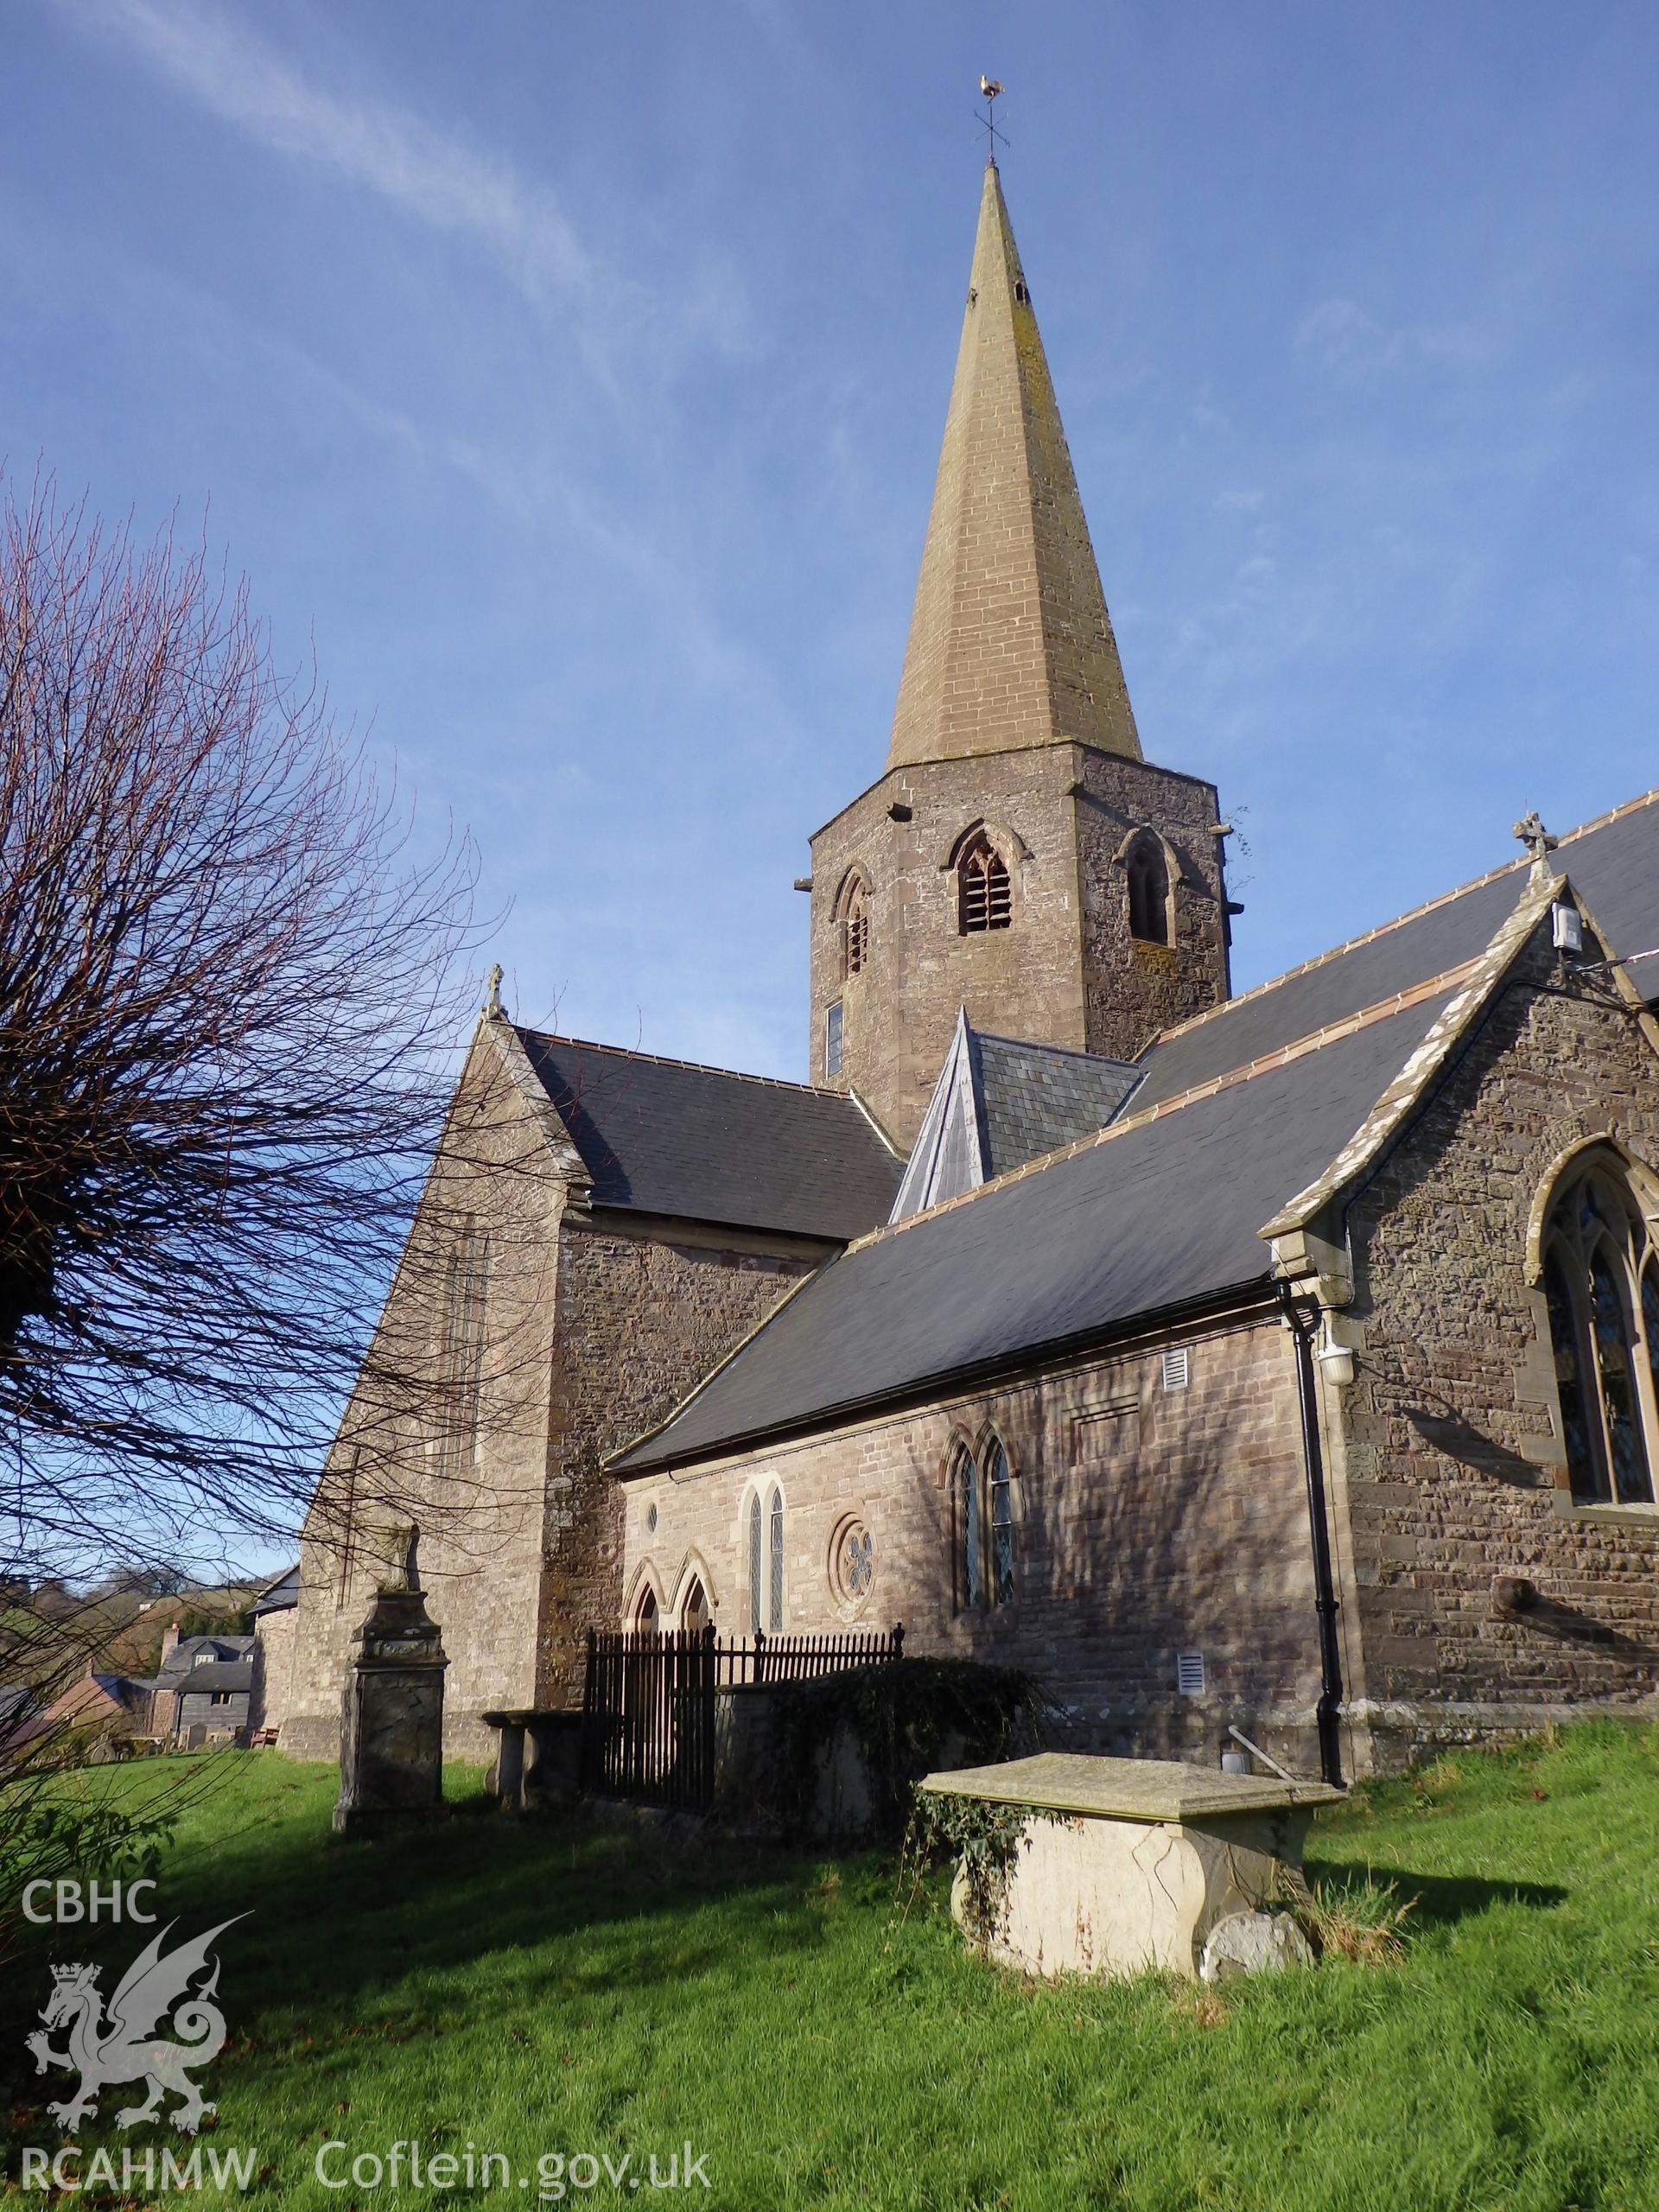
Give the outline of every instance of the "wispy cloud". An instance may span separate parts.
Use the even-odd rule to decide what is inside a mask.
[[[1420,325],[1391,328],[1353,299],[1334,296],[1319,303],[1300,319],[1294,336],[1297,352],[1325,372],[1356,381],[1370,380],[1387,373],[1427,366],[1461,369],[1477,367],[1491,357],[1491,340],[1473,324]]]
[[[92,9],[60,0],[77,27],[107,29],[186,93],[249,137],[276,151],[324,165],[435,231],[471,237],[486,248],[526,299],[541,308],[594,276],[594,263],[550,192],[406,110],[387,102],[344,96],[304,75],[239,17],[186,0],[97,0]]]

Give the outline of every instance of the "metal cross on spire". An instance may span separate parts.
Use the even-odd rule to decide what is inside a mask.
[[[1000,140],[1006,147],[1009,143],[1003,133],[996,129],[994,120],[994,102],[1005,91],[1001,83],[982,73],[980,81],[980,91],[986,102],[985,111],[978,116],[988,133],[988,166],[995,167],[995,144]]]

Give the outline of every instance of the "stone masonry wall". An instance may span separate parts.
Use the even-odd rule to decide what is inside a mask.
[[[962,1005],[976,1026],[994,1033],[1129,1058],[1160,1029],[1227,995],[1222,880],[1213,786],[1075,744],[1054,744],[967,759],[920,763],[888,773],[813,839],[810,990],[812,1081],[856,1090],[901,1149],[912,1143]],[[1185,883],[1177,898],[1177,943],[1169,949],[1131,944],[1124,874],[1112,861],[1127,834],[1141,823],[1160,831],[1175,849]],[[953,854],[964,832],[982,820],[1010,868],[1013,913],[1007,930],[961,935]],[[868,887],[869,954],[861,974],[845,977],[837,899],[855,868]],[[838,1077],[825,1074],[824,1011],[836,999],[843,1007],[843,1060]]]
[[[748,1634],[747,1503],[780,1485],[785,1505],[785,1630],[817,1633],[905,1624],[908,1651],[975,1656],[1032,1669],[1067,1709],[1064,1734],[1077,1748],[1215,1759],[1230,1721],[1291,1764],[1317,1772],[1313,1721],[1319,1681],[1312,1569],[1290,1338],[1266,1319],[1189,1338],[1191,1386],[1166,1392],[1157,1344],[989,1395],[906,1414],[678,1477],[639,1477],[625,1485],[625,1568],[630,1607],[646,1579],[669,1603],[689,1562],[704,1577],[722,1635]],[[1014,1470],[1018,1537],[1016,1602],[983,1613],[962,1611],[957,1599],[957,1534],[948,1471],[957,1443],[978,1438],[994,1422]],[[855,1609],[836,1595],[836,1539],[850,1516],[873,1537],[874,1575],[866,1600]],[[1199,1698],[1177,1695],[1176,1654],[1202,1652],[1207,1686]]]
[[[1573,1144],[1606,1130],[1659,1166],[1659,1059],[1634,1020],[1595,999],[1551,995],[1576,986],[1541,931],[1477,1035],[1349,1215],[1358,1294],[1349,1319],[1363,1327],[1357,1380],[1346,1396],[1346,1477],[1369,1691],[1380,1764],[1399,1764],[1426,1744],[1541,1725],[1564,1707],[1649,1690],[1659,1669],[1659,1511],[1573,1507],[1561,1460],[1559,1413],[1543,1301],[1525,1280],[1529,1213],[1557,1159]],[[1495,1601],[1495,1579],[1524,1577],[1539,1592],[1532,1610],[1507,1613]]]
[[[419,1528],[419,1573],[449,1662],[445,1687],[445,1745],[451,1757],[488,1758],[494,1738],[477,1717],[486,1710],[533,1702],[548,1446],[557,1226],[567,1197],[534,1118],[485,1040],[474,1046],[461,1088],[476,1110],[459,1116],[440,1151],[416,1235],[433,1215],[448,1229],[462,1210],[488,1231],[489,1268],[477,1442],[460,1466],[446,1465],[437,1431],[441,1406],[429,1401],[396,1418],[367,1405],[359,1382],[302,1535],[292,1700],[278,1748],[299,1758],[336,1757],[346,1654],[378,1581],[395,1568],[391,1530],[411,1522]],[[400,1279],[380,1323],[381,1335],[404,1329],[416,1344],[442,1325],[428,1308],[435,1276]]]
[[[1097,752],[1083,754],[1085,791],[1077,805],[1087,1048],[1122,1060],[1137,1058],[1157,1033],[1223,1002],[1230,995],[1225,881],[1214,786]],[[1129,934],[1127,874],[1116,858],[1128,836],[1143,823],[1160,832],[1173,852],[1173,932],[1168,946],[1137,941]]]
[[[291,1704],[297,1624],[297,1608],[285,1608],[260,1615],[255,1624],[255,1686],[250,1708],[249,1725],[252,1730],[279,1729],[286,1722]]]
[[[536,1704],[551,1707],[581,1702],[585,1630],[619,1624],[623,1604],[622,1498],[617,1481],[602,1469],[603,1459],[662,1418],[770,1312],[783,1294],[816,1264],[810,1258],[694,1242],[658,1241],[593,1225],[572,1216],[563,1228],[559,1268],[558,1347],[537,1662]]]

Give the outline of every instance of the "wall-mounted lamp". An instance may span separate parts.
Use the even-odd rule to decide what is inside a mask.
[[[1334,1385],[1344,1388],[1354,1382],[1356,1371],[1355,1354],[1351,1347],[1337,1340],[1333,1333],[1332,1316],[1328,1310],[1323,1317],[1321,1332],[1316,1351],[1323,1376]]]

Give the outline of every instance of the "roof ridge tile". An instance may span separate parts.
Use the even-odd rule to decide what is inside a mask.
[[[816,1097],[855,1104],[850,1095],[825,1086],[761,1075],[671,1056],[583,1039],[559,1033],[540,1031],[526,1024],[512,1024],[522,1039],[601,1053],[617,1058],[644,1062],[718,1076],[732,1080],[804,1093]]]
[[[1524,854],[1415,906],[1200,1013],[1157,1033],[1138,1065],[1158,1046],[1200,1028],[1287,984],[1510,874],[1530,868],[1530,861]],[[1601,829],[1659,800],[1659,785],[1560,835],[1556,849]]]

